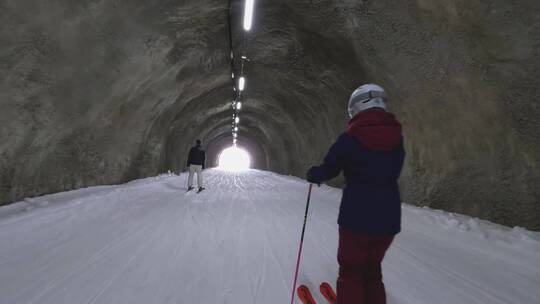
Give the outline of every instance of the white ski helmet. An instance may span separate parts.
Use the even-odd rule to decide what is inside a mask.
[[[351,118],[361,112],[369,109],[378,107],[386,110],[387,96],[385,90],[381,87],[377,85],[373,84],[365,84],[356,89],[352,94],[349,101],[348,108],[348,112]]]

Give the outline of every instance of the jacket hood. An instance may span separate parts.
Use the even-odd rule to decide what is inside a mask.
[[[370,111],[360,112],[350,120],[347,134],[357,140],[370,149],[376,151],[389,151],[395,149],[400,144],[402,137],[402,129],[401,125],[397,120],[394,115],[383,110],[368,110]]]

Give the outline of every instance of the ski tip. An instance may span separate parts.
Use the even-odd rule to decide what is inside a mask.
[[[327,282],[322,282],[320,285],[321,288],[332,288],[330,284]]]
[[[316,303],[309,289],[306,285],[299,285],[297,289],[298,296],[302,302],[304,304],[316,304]]]
[[[320,291],[321,293],[329,303],[337,303],[337,297],[332,287],[329,283],[325,282],[322,282],[320,286]]]

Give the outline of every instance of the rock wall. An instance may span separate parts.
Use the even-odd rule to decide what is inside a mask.
[[[133,178],[156,174],[165,169],[164,162],[170,126],[175,118],[193,122],[195,114],[188,112],[226,81],[228,40],[226,36],[228,4],[221,1],[192,1],[186,4],[175,1],[77,1],[59,0],[46,2],[30,0],[1,0],[0,5],[0,105],[0,202],[7,203],[24,197],[106,183],[119,183]],[[186,141],[178,153],[183,154],[196,135],[186,130],[177,141]]]

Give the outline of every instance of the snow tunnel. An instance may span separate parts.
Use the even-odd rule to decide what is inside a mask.
[[[102,184],[117,184],[170,171],[183,172],[189,148],[199,137],[208,153],[209,166],[217,166],[219,153],[233,142],[232,129],[237,128],[237,142],[252,156],[252,168],[303,177],[310,166],[321,161],[329,147],[347,127],[347,101],[352,91],[365,82],[375,82],[388,89],[389,109],[403,121],[407,159],[400,182],[404,201],[466,214],[508,225],[540,229],[540,141],[538,135],[540,68],[539,46],[535,42],[540,35],[536,1],[486,3],[479,0],[459,4],[455,1],[322,1],[294,0],[257,1],[252,23],[246,32],[244,22],[244,0],[173,1],[153,0],[147,1],[62,1],[50,6],[33,5],[33,1],[8,1],[1,9],[2,22],[0,73],[7,76],[0,79],[0,204],[8,204],[28,197]],[[244,76],[239,125],[232,125],[232,102],[236,100],[240,76]],[[343,181],[339,177],[330,184],[342,187]]]

